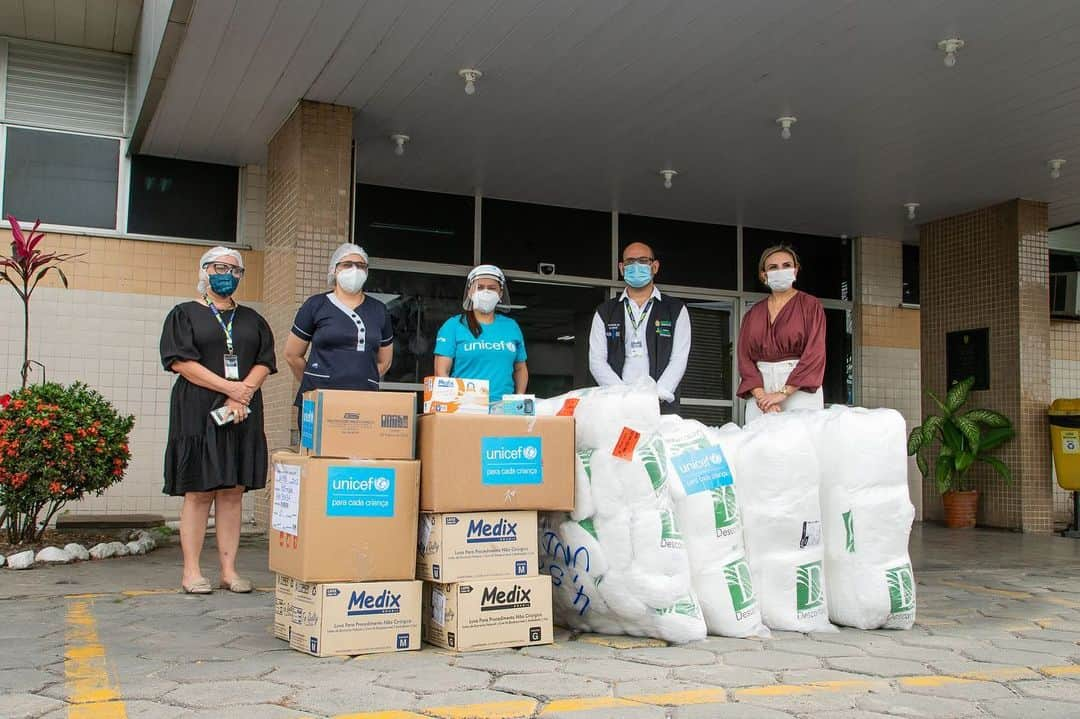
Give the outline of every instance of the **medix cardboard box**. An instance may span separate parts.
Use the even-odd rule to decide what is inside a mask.
[[[324,584],[296,582],[293,597],[294,611],[289,642],[292,648],[315,656],[355,655],[382,652],[416,650],[420,648],[421,603],[422,583],[418,581],[397,582],[334,583]]]
[[[547,644],[553,642],[552,597],[551,577],[545,575],[531,578],[506,578],[446,585],[424,582],[423,639],[435,645],[454,650],[465,651]]]
[[[537,515],[535,511],[513,511],[457,514],[421,514],[417,548],[417,578],[446,583],[497,577],[537,576],[538,572],[538,542]]]
[[[417,532],[419,477],[419,463],[414,460],[357,460],[305,457],[289,451],[278,451],[272,457],[273,486],[269,565],[272,571],[306,582],[412,580],[415,576],[415,547]]]
[[[572,510],[574,506],[575,439],[573,417],[474,416],[447,414],[423,415],[419,421],[419,434],[422,478],[421,487],[421,510],[427,512],[463,512],[497,510]]]
[[[289,640],[291,618],[293,602],[293,591],[295,580],[282,574],[276,575],[275,596],[274,629],[274,637],[287,641]]]
[[[424,381],[424,392],[423,413],[433,413],[489,414],[489,380],[427,376]]]
[[[301,409],[301,453],[309,456],[385,459],[415,459],[415,426],[416,404],[415,394],[410,392],[357,391],[339,390],[314,390],[304,394]]]

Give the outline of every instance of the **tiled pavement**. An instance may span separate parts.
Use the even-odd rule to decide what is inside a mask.
[[[20,573],[0,569],[0,717],[103,718],[241,717],[249,719],[288,717],[541,717],[577,719],[621,718],[874,719],[920,717],[1080,718],[1080,541],[992,532],[951,533],[925,526],[913,534],[919,606],[917,627],[910,632],[842,630],[810,636],[778,632],[768,641],[716,638],[676,648],[649,641],[560,633],[555,645],[457,656],[427,647],[420,652],[347,659],[316,659],[291,651],[270,633],[272,593],[186,597],[165,588],[178,566],[176,549],[164,549],[145,559],[128,559]],[[244,557],[253,567],[263,563],[264,543],[248,539]],[[258,585],[270,587],[270,575],[252,569]]]

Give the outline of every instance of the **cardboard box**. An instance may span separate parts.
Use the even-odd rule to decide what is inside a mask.
[[[315,390],[304,394],[301,410],[301,453],[309,456],[384,459],[415,459],[415,432],[416,398],[414,393],[334,390]]]
[[[476,582],[447,584],[424,582],[423,639],[432,644],[449,649],[465,651],[547,644],[553,642],[552,597],[551,577],[545,575],[531,578],[506,578]]]
[[[453,512],[523,510],[572,510],[574,505],[575,438],[573,417],[526,417],[436,414],[421,416],[419,423],[421,465],[421,510],[428,512]]]
[[[401,582],[331,583],[324,584],[296,582],[293,599],[295,609],[291,627],[290,645],[293,649],[319,657],[416,650],[420,649],[422,583],[418,581]]]
[[[424,381],[424,397],[423,410],[425,414],[438,413],[488,414],[490,398],[488,380],[427,376]]]
[[[417,533],[419,478],[419,463],[414,460],[357,460],[305,457],[289,451],[278,451],[272,457],[273,486],[269,562],[272,571],[306,582],[409,580],[415,579],[415,548]]]
[[[524,577],[538,575],[538,542],[537,515],[535,511],[511,511],[455,514],[422,514],[420,520],[419,539],[417,549],[417,578],[446,583],[464,580],[475,580],[497,577]]]
[[[293,601],[294,580],[286,575],[276,574],[275,595],[274,628],[274,637],[287,641],[290,637],[290,629]]]
[[[531,416],[535,415],[535,395],[529,394],[509,394],[503,395],[502,399],[491,404],[489,414],[500,415],[523,416]]]

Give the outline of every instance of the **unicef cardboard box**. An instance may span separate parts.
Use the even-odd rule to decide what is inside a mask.
[[[506,578],[446,585],[425,582],[423,590],[423,639],[434,645],[457,651],[471,651],[548,644],[553,641],[552,586],[550,576],[543,575],[529,578]]]
[[[423,415],[418,422],[421,465],[421,510],[427,512],[455,512],[523,510],[572,510],[574,506],[575,440],[573,417],[549,417],[479,416],[452,414]]]
[[[417,578],[446,583],[469,579],[481,579],[493,577],[525,577],[538,575],[538,542],[537,513],[533,511],[512,511],[454,514],[421,514],[417,552]]]
[[[415,577],[415,546],[417,534],[419,479],[419,463],[414,460],[355,460],[305,457],[287,450],[273,453],[269,565],[270,570],[304,582],[411,580]]]
[[[415,445],[416,395],[410,392],[358,391],[338,390],[314,390],[304,394],[301,407],[301,454],[313,456],[382,459],[415,459]]]
[[[332,583],[326,584],[296,582],[293,594],[293,610],[289,641],[293,649],[319,657],[420,650],[422,582],[416,581],[397,582]]]

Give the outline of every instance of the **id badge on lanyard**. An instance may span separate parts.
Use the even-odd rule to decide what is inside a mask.
[[[641,329],[651,308],[652,300],[649,301],[642,310],[636,321],[633,315],[630,302],[626,300],[626,311],[631,327],[631,334],[628,352],[628,356],[632,358],[640,358],[645,356],[645,349]]]
[[[224,332],[225,336],[227,351],[224,355],[224,375],[227,380],[240,380],[238,357],[234,351],[232,332],[233,322],[235,318],[236,309],[234,308],[227,324],[223,320],[220,312],[212,302],[206,297],[204,297],[212,313]]]

